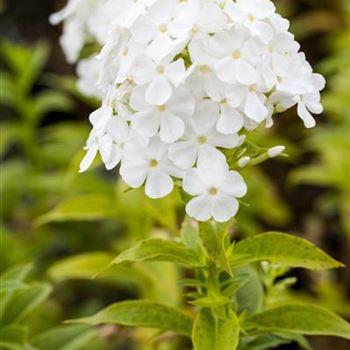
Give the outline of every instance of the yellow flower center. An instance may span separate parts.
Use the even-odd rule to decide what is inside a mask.
[[[232,54],[233,59],[240,59],[241,58],[241,54],[239,50],[235,50]]]
[[[151,159],[149,162],[149,166],[153,168],[157,167],[158,165],[158,161],[154,159]]]
[[[218,189],[214,187],[211,187],[208,191],[208,193],[212,196],[216,196],[218,193]]]
[[[252,92],[257,92],[257,86],[256,85],[252,85],[249,87],[249,91]]]
[[[199,67],[199,71],[203,74],[205,74],[209,72],[210,68],[206,65],[200,65]]]
[[[164,74],[165,73],[165,69],[164,66],[158,66],[157,68],[157,72],[160,74]]]
[[[162,33],[166,33],[168,29],[166,24],[161,24],[159,28],[160,32]]]
[[[198,139],[198,143],[201,145],[205,144],[207,142],[207,138],[204,136],[199,136]]]

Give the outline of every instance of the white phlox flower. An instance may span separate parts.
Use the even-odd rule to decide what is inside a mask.
[[[155,105],[161,105],[167,102],[171,98],[174,88],[178,88],[181,83],[183,83],[187,76],[184,60],[181,58],[173,62],[169,62],[169,59],[157,62],[139,55],[135,62],[132,75],[133,79],[137,85],[147,85],[147,88],[145,97],[148,102]]]
[[[272,39],[273,35],[273,29],[270,24],[265,21],[274,14],[275,10],[274,4],[269,0],[237,0],[236,2],[228,1],[225,8],[228,14],[234,23],[242,24],[249,29],[251,34],[254,36],[256,36],[264,42],[268,42]]]
[[[200,221],[212,219],[223,222],[236,214],[239,205],[237,200],[247,192],[243,179],[235,170],[254,165],[268,156],[252,152],[241,133],[245,134],[261,125],[268,127],[273,125],[274,115],[295,106],[298,115],[308,129],[316,124],[313,114],[323,113],[319,92],[325,87],[325,78],[314,72],[289,29],[289,22],[278,14],[272,0],[69,0],[65,8],[51,17],[51,23],[65,22],[61,43],[69,61],[78,63],[78,88],[83,94],[100,98],[103,106],[90,115],[92,131],[86,145],[86,155],[81,164],[81,172],[86,171],[99,153],[107,169],[118,167],[121,177],[132,188],[144,187],[147,195],[152,198],[161,198],[172,192],[175,178],[177,185],[193,197],[185,207],[188,215]],[[90,56],[80,60],[83,47],[97,46]],[[272,149],[271,155],[283,148]]]
[[[172,144],[169,149],[169,157],[178,167],[185,169],[191,168],[196,162],[199,156],[209,153],[213,153],[217,154],[217,158],[223,157],[222,153],[216,148],[233,148],[237,146],[239,142],[239,137],[237,134],[231,135],[226,135],[219,133],[216,129],[216,125],[219,118],[219,109],[218,105],[210,101],[204,101],[197,107],[193,117],[189,118],[187,127],[183,136],[179,141]]]
[[[113,116],[113,111],[111,107],[107,106],[102,106],[102,107],[90,115],[90,120],[93,125],[93,129],[87,142],[87,147],[86,145],[87,152],[80,166],[80,172],[84,172],[89,168],[97,154],[99,152],[107,170],[113,169],[121,160],[123,151],[124,144],[127,140],[129,133],[129,128],[125,120],[119,117]]]
[[[136,138],[125,146],[124,153],[124,158],[120,169],[120,173],[124,181],[132,188],[137,188],[145,184],[145,193],[151,198],[160,198],[165,196],[172,192],[174,185],[172,176],[182,178],[183,176],[183,171],[174,165],[168,158],[168,150],[169,144],[164,143],[156,136],[150,140],[148,146],[145,147],[144,139],[138,139]]]
[[[237,199],[243,197],[247,191],[246,185],[241,175],[235,171],[230,171],[224,159],[220,157],[213,157],[208,153],[202,155],[198,161],[197,167],[191,169],[186,172],[183,183],[184,190],[194,198],[187,203],[186,210],[187,214],[199,221],[206,221],[212,218],[219,222],[226,222],[237,213],[239,206]]]
[[[185,133],[185,125],[184,120],[190,117],[194,111],[195,101],[192,96],[187,90],[180,88],[174,93],[171,99],[164,104],[160,105],[152,105],[146,102],[145,98],[146,92],[146,87],[140,86],[135,88],[130,98],[130,105],[136,112],[131,118],[131,125],[143,135],[146,137],[153,137],[159,132],[160,139],[164,142],[168,142],[171,143],[177,141]]]

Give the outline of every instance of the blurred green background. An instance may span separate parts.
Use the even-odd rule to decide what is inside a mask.
[[[0,2],[1,18],[0,22],[1,36],[0,58],[1,78],[1,268],[3,281],[12,280],[10,284],[2,283],[1,296],[2,304],[0,326],[4,327],[18,348],[0,344],[0,349],[84,350],[115,349],[188,349],[188,343],[171,338],[149,339],[150,331],[142,330],[135,331],[109,326],[93,329],[84,326],[62,327],[62,321],[93,313],[112,302],[143,297],[160,300],[176,305],[183,303],[182,292],[176,281],[184,272],[171,265],[150,263],[140,266],[110,269],[95,280],[90,279],[119,252],[142,238],[150,236],[177,236],[183,215],[183,205],[177,193],[159,201],[147,200],[140,190],[125,192],[125,186],[117,180],[117,172],[107,172],[98,164],[86,174],[78,174],[78,166],[83,154],[82,148],[89,131],[88,115],[99,103],[78,94],[75,88],[74,67],[67,64],[58,43],[61,28],[49,26],[48,15],[64,6],[65,0],[9,0]],[[250,141],[263,146],[286,144],[289,158],[269,161],[259,168],[244,170],[244,175],[250,189],[239,214],[234,237],[245,237],[269,230],[279,230],[305,237],[348,266],[343,270],[320,273],[293,270],[299,281],[286,296],[323,304],[350,320],[350,0],[274,0],[275,4],[283,15],[292,21],[292,29],[313,66],[327,78],[327,88],[323,95],[325,113],[320,116],[315,130],[305,130],[294,110],[288,111],[273,129],[256,131]],[[332,338],[314,338],[310,341],[316,350],[349,350],[349,342]],[[295,343],[279,349],[300,349]]]

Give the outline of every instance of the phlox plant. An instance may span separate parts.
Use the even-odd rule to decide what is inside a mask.
[[[183,266],[191,272],[191,278],[180,281],[187,290],[188,304],[184,310],[157,301],[144,299],[113,304],[93,316],[72,321],[94,325],[109,323],[128,326],[157,328],[162,332],[168,331],[191,339],[194,349],[242,350],[267,349],[296,340],[303,348],[310,348],[303,335],[332,335],[350,339],[350,325],[335,314],[316,305],[302,304],[271,297],[288,288],[295,280],[281,278],[290,268],[301,267],[313,270],[335,268],[343,266],[306,240],[278,232],[268,232],[238,241],[232,239],[234,219],[242,199],[249,190],[240,171],[246,167],[254,166],[284,153],[285,147],[280,145],[270,148],[255,148],[247,143],[247,136],[260,126],[271,127],[279,118],[279,113],[294,106],[307,129],[315,126],[314,114],[321,114],[320,92],[325,87],[325,78],[315,73],[289,30],[289,22],[278,14],[271,0],[71,0],[63,10],[51,16],[51,23],[65,22],[61,43],[69,62],[77,63],[78,87],[82,93],[101,99],[101,106],[90,115],[92,130],[86,144],[86,154],[80,165],[80,172],[88,171],[98,153],[108,171],[118,167],[120,176],[130,189],[143,188],[150,200],[166,197],[177,187],[185,205],[186,216],[182,225],[181,235],[172,240],[149,238],[120,254],[104,270],[110,267],[152,261],[169,262]],[[91,41],[100,50],[89,57],[81,58],[82,49]]]

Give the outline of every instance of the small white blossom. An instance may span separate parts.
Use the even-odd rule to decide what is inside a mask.
[[[98,152],[100,153],[107,170],[110,170],[117,166],[121,160],[123,152],[123,147],[129,136],[129,129],[127,123],[121,117],[113,116],[113,111],[111,107],[104,106],[90,115],[90,120],[94,127],[87,142],[86,148],[87,152],[86,155],[82,161],[80,167],[80,172],[85,172],[91,165]]]
[[[165,196],[172,192],[174,185],[173,180],[171,176],[179,177],[183,177],[183,172],[172,163],[168,157],[168,144],[164,143],[157,137],[151,139],[148,145],[146,146],[143,140],[136,139],[126,145],[124,151],[124,155],[120,171],[120,173],[123,179],[130,187],[135,188],[141,187],[145,182],[145,190],[147,195],[151,198],[160,198]]]
[[[179,59],[174,62],[164,61],[156,62],[146,57],[140,57],[135,60],[133,68],[133,78],[136,84],[141,85],[147,84],[147,88],[145,98],[150,104],[161,105],[167,102],[171,98],[174,88],[176,88],[186,79],[186,71],[183,59]]]
[[[179,139],[184,134],[185,128],[184,119],[188,118],[193,115],[195,102],[191,95],[184,89],[177,90],[169,101],[161,105],[151,105],[145,101],[146,89],[143,87],[137,87],[133,92],[130,98],[130,106],[137,112],[131,116],[131,122],[133,127],[146,137],[152,137],[156,135],[159,130],[160,140],[171,143]]]
[[[238,172],[229,170],[228,166],[223,158],[210,156],[210,154],[204,154],[198,161],[197,167],[189,170],[185,175],[183,183],[184,190],[194,198],[187,203],[186,210],[187,214],[199,221],[206,221],[212,218],[219,222],[226,222],[237,213],[239,206],[237,199],[242,197],[247,193],[247,188],[242,177]]]
[[[256,36],[264,42],[267,42],[272,39],[273,35],[273,29],[266,21],[269,17],[273,15],[275,8],[273,4],[270,0],[237,0],[236,2],[228,1],[226,5],[226,10],[228,14],[234,23],[242,24],[248,28],[253,36]]]
[[[219,118],[219,110],[218,105],[208,101],[203,101],[197,108],[192,118],[190,118],[183,137],[177,142],[171,145],[169,149],[169,157],[176,165],[184,169],[188,169],[194,165],[199,156],[205,156],[206,153],[217,153],[218,157],[223,156],[217,149],[217,147],[230,148],[237,146],[239,139],[238,135],[223,135],[216,130],[216,125]]]

